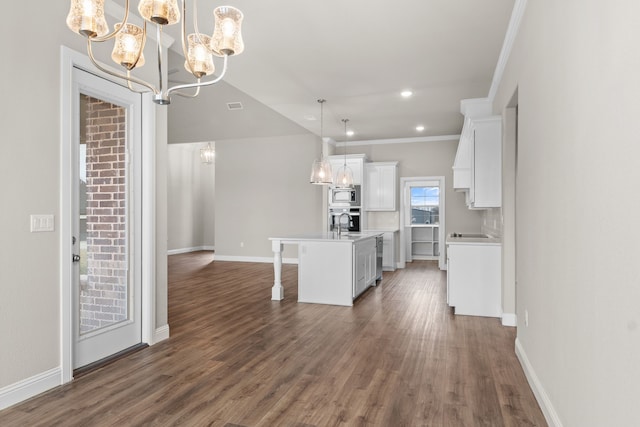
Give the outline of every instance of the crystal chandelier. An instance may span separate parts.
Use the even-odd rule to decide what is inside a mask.
[[[87,49],[90,60],[100,70],[108,74],[126,81],[130,90],[138,92],[132,85],[140,85],[153,92],[155,103],[164,105],[170,103],[172,94],[188,97],[198,96],[200,87],[214,84],[221,80],[226,72],[228,57],[242,53],[244,46],[241,34],[242,12],[231,6],[221,6],[214,9],[214,31],[212,36],[200,33],[197,24],[197,0],[193,1],[193,24],[195,32],[186,36],[186,0],[182,0],[182,8],[178,6],[178,0],[139,0],[138,11],[144,21],[143,28],[127,22],[129,14],[129,0],[125,0],[125,11],[122,22],[115,24],[114,30],[110,33],[104,11],[104,0],[72,0],[66,23],[69,29],[87,38]],[[184,66],[196,79],[195,83],[182,84],[168,88],[163,88],[161,36],[163,26],[175,24],[180,21],[182,9],[181,33],[183,53],[186,59]],[[157,57],[159,76],[157,86],[131,75],[131,70],[143,66],[145,62],[143,52],[146,41],[147,23],[156,24]],[[114,72],[101,65],[94,57],[92,50],[92,42],[103,42],[109,40],[115,40],[111,58],[124,69],[124,73]],[[213,56],[223,57],[223,69],[217,78],[204,81],[200,78],[214,74]],[[188,89],[196,89],[190,93],[182,92]]]
[[[310,183],[324,185],[329,185],[333,183],[333,177],[330,163],[324,158],[321,149],[320,159],[313,162],[310,179]],[[324,142],[323,133],[323,107],[326,100],[320,99],[316,102],[320,103],[321,108],[320,123],[320,138],[322,142]]]

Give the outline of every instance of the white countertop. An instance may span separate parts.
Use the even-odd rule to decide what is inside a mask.
[[[399,228],[372,228],[374,229],[370,229],[364,230],[364,233],[377,233],[394,232],[398,232],[399,230]]]
[[[277,237],[270,237],[269,240],[276,241],[284,241],[294,243],[294,242],[315,241],[329,242],[352,243],[381,235],[383,232],[379,232],[367,231],[369,232],[351,233],[344,233],[339,237],[337,233],[331,232],[321,232],[307,233],[293,236]]]
[[[446,239],[446,245],[453,244],[476,245],[501,245],[501,239],[493,237],[455,237],[448,235]]]

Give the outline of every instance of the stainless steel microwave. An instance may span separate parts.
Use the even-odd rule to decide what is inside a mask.
[[[361,186],[355,184],[353,188],[329,188],[329,206],[354,206],[358,207],[361,206]]]

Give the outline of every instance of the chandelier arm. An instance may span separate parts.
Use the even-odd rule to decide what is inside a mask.
[[[112,38],[120,32],[126,25],[128,19],[129,11],[129,0],[125,0],[125,6],[124,4],[125,11],[123,19],[119,28],[115,29],[110,33],[106,35],[98,37],[98,36],[91,38],[92,41],[99,42],[103,42]]]
[[[198,96],[199,95],[201,86],[197,86],[196,89],[195,93],[191,94],[179,91],[175,91],[175,93],[174,94],[182,97],[189,98],[194,98]],[[200,80],[199,78],[198,81]]]
[[[214,54],[213,50],[212,50],[208,44],[204,44],[200,38],[200,33],[198,25],[197,0],[193,0],[193,23],[194,29],[196,36],[196,38],[199,44],[205,47],[208,52]],[[186,16],[184,21],[186,22]],[[186,52],[185,55],[186,57]]]
[[[186,0],[183,0],[182,3],[183,14],[183,18],[181,24],[181,40],[182,44],[183,54],[186,59],[186,63],[188,67],[191,74],[195,75],[191,62],[188,59],[188,51],[186,43],[186,22],[187,18],[186,11]],[[199,35],[198,31],[196,26],[195,30],[196,32],[196,37],[199,43],[202,44]],[[195,23],[196,10],[196,6],[197,0],[194,0],[194,21]],[[199,90],[198,90],[194,96],[198,96]],[[185,96],[184,94],[179,96]]]
[[[91,39],[87,39],[87,50],[91,61],[95,67],[101,71],[110,75],[117,78],[125,80],[129,84],[132,82],[144,86],[148,88],[156,94],[158,93],[156,88],[151,84],[133,76],[121,74],[110,70],[99,63],[95,58],[93,54],[92,49]]]
[[[224,76],[227,70],[228,55],[224,55],[223,69],[220,75],[216,78],[212,80],[203,82],[199,81],[195,83],[178,85],[170,88],[166,91],[167,95],[177,90],[192,88],[197,88],[211,85],[219,82]]]
[[[128,89],[133,92],[135,93],[142,94],[148,92],[146,91],[141,91],[134,88],[130,79],[132,78],[130,72],[130,70],[127,70],[127,81],[126,79]]]

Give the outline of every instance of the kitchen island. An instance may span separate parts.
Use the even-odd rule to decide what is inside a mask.
[[[274,254],[274,284],[272,288],[272,300],[282,300],[284,296],[284,288],[281,283],[282,253],[284,244],[298,244],[298,302],[352,306],[354,299],[369,287],[376,284],[376,238],[382,233],[352,233],[339,235],[331,232],[313,233],[289,237],[270,237]]]

